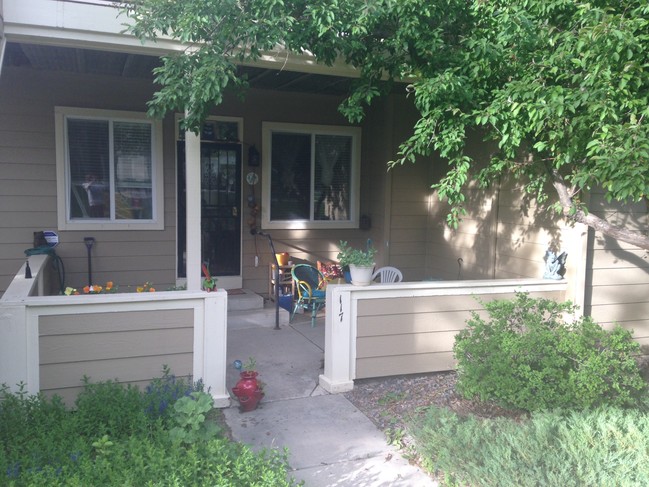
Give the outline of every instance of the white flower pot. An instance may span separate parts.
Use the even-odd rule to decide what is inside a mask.
[[[370,266],[357,266],[351,263],[349,266],[351,276],[351,280],[353,285],[361,286],[365,286],[370,285],[372,276],[373,275],[374,265]]]

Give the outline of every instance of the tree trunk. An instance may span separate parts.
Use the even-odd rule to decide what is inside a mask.
[[[574,204],[568,187],[564,179],[556,170],[552,170],[552,182],[554,187],[557,192],[564,216],[569,219],[586,225],[603,234],[649,251],[649,236],[646,234],[630,230],[626,228],[610,224],[609,222],[591,213],[586,213],[579,209],[572,213]]]

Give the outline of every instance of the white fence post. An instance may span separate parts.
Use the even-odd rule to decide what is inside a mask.
[[[223,289],[204,299],[202,322],[202,333],[195,333],[194,358],[194,377],[203,379],[206,390],[209,389],[214,401],[215,407],[230,407],[230,398],[226,385],[227,330],[227,294]],[[202,341],[198,339],[197,335],[202,335]],[[198,370],[195,366],[201,364]],[[196,355],[201,355],[200,359]]]
[[[0,310],[0,327],[2,339],[0,341],[0,384],[5,384],[14,392],[18,391],[18,383],[25,383],[27,392],[31,394],[39,393],[38,356],[38,338],[33,329],[32,323],[28,323],[26,305],[1,305]]]
[[[325,362],[324,373],[319,376],[319,385],[329,393],[337,393],[349,391],[353,389],[355,351],[356,347],[355,326],[356,319],[350,291],[345,290],[346,285],[329,285],[327,289],[327,311],[325,319]]]

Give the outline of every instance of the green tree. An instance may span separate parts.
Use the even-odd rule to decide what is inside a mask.
[[[649,184],[649,74],[649,2],[643,0],[224,0],[133,0],[123,6],[132,22],[129,31],[144,40],[167,35],[186,44],[184,52],[163,57],[163,65],[154,73],[161,87],[150,103],[150,114],[159,116],[170,110],[189,110],[187,127],[196,131],[212,106],[221,102],[226,87],[245,87],[245,80],[237,76],[236,63],[256,61],[263,52],[281,47],[290,52],[310,52],[322,63],[346,62],[358,68],[361,74],[340,109],[351,122],[359,122],[371,101],[385,92],[392,80],[412,80],[407,89],[421,115],[410,137],[401,144],[398,158],[391,165],[415,162],[417,157],[436,153],[449,162],[448,172],[434,187],[451,205],[448,223],[455,226],[464,213],[464,190],[473,179],[485,187],[506,173],[517,177],[526,190],[545,203],[552,194],[548,185],[554,186],[553,205],[569,219],[586,224],[605,234],[649,250],[649,235],[612,224],[588,211],[584,196],[592,187],[603,187],[609,199],[625,203],[647,201]],[[473,135],[481,135],[496,147],[487,166],[478,167],[465,150],[466,140]]]

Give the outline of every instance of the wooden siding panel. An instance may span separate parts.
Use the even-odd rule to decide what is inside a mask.
[[[527,227],[531,229],[546,228],[560,228],[564,229],[570,227],[568,221],[559,217],[554,213],[546,208],[535,208],[516,206],[505,206],[501,204],[499,207],[499,223],[511,227]]]
[[[440,353],[431,353],[416,355],[408,355],[388,357],[380,357],[360,359],[356,363],[356,379],[418,373],[453,370],[456,365],[452,352],[442,352]]]
[[[131,330],[147,330],[186,327],[193,327],[193,310],[172,309],[161,311],[138,311],[64,315],[57,315],[41,316],[39,323],[39,333],[41,337],[46,336],[82,333],[92,333],[111,332]]]
[[[168,364],[176,375],[189,375],[193,368],[193,309],[181,310],[88,313],[77,315],[42,315],[39,319],[40,388],[49,394],[58,393],[71,398],[78,392],[81,378],[86,374],[94,381],[118,379],[122,382],[148,381],[162,374],[162,365]]]
[[[649,273],[644,269],[633,267],[629,268],[607,269],[600,269],[596,268],[592,271],[593,275],[592,277],[593,281],[597,286],[628,285],[649,284]]]
[[[90,377],[93,382],[108,380],[115,380],[126,383],[137,381],[148,381],[162,375],[163,365],[168,365],[174,374],[180,376],[191,375],[192,369],[192,353],[180,353],[176,354],[153,355],[138,357],[133,357],[111,360],[97,360],[84,362],[82,367],[77,363],[42,364],[40,368],[41,374],[41,390],[63,389],[69,387],[75,387],[79,385],[84,375]]]
[[[44,365],[56,363],[63,357],[70,362],[81,362],[93,359],[102,360],[112,358],[123,358],[140,356],[172,354],[182,352],[191,352],[193,347],[193,329],[171,329],[151,331],[136,331],[116,332],[100,334],[87,334],[40,337],[40,363]]]
[[[56,170],[54,106],[74,106],[103,109],[122,109],[142,112],[146,100],[150,99],[153,88],[149,80],[104,77],[62,72],[32,70],[15,67],[4,67],[0,82],[0,126],[5,127],[0,133],[0,214],[0,257],[6,261],[0,267],[0,294],[4,291],[24,260],[23,250],[32,247],[34,230],[57,229]],[[56,252],[64,261],[68,286],[79,287],[87,284],[87,260],[83,237],[90,235],[96,238],[97,243],[93,249],[93,278],[98,284],[111,280],[123,287],[141,285],[146,279],[163,289],[175,284],[175,145],[173,141],[164,145],[165,217],[165,231],[59,231],[60,244]],[[164,120],[165,135],[174,133],[172,116]],[[17,253],[4,243],[19,245],[23,249]],[[108,242],[119,242],[126,244],[111,248]],[[115,258],[104,259],[108,254]]]
[[[459,296],[441,296],[375,299],[369,300],[362,300],[358,302],[358,314],[359,318],[365,316],[398,315],[407,315],[421,313],[431,313],[449,311],[467,311],[482,307],[476,300],[474,296],[468,295],[461,295]],[[486,295],[482,297],[488,301],[496,299],[510,299],[514,294],[504,293],[502,294]]]
[[[40,392],[46,397],[51,399],[55,395],[61,398],[62,400],[68,407],[73,408],[78,395],[83,391],[82,385],[77,387],[73,387],[48,390],[41,390]],[[123,382],[119,382],[125,385],[127,384],[136,387],[143,391],[150,382],[150,380],[145,381]],[[96,382],[95,380],[91,380],[91,382]],[[160,373],[156,375],[159,377]]]
[[[167,365],[177,377],[186,377],[192,375],[193,359],[192,354],[178,354],[162,356],[139,357],[114,361],[105,361],[85,362],[83,368],[78,367],[77,364],[66,364],[50,365],[40,368],[41,382],[41,392],[50,397],[55,394],[61,396],[69,406],[73,404],[78,394],[82,389],[81,385],[84,375],[90,378],[91,382],[95,383],[100,381],[117,380],[121,383],[135,385],[142,388],[149,384],[151,380],[162,376],[163,365]]]
[[[624,328],[632,332],[635,339],[649,337],[649,318],[644,320],[635,320],[631,322],[623,322],[619,323],[617,322],[599,323],[604,329],[611,330],[618,324]]]
[[[637,285],[615,286],[598,286],[591,289],[592,295],[592,301],[598,305],[622,304],[631,303],[646,303],[649,292],[649,285],[642,284]]]
[[[598,269],[640,268],[645,269],[649,272],[649,252],[645,250],[640,250],[612,251],[601,249],[593,250],[592,257],[593,261]]]
[[[418,297],[366,299],[359,299],[357,303],[356,350],[356,378],[375,377],[435,371],[450,370],[455,367],[452,350],[457,332],[465,327],[472,311],[486,318],[484,308],[473,295],[453,295]],[[531,297],[541,297],[562,301],[564,291],[530,292]],[[487,302],[498,299],[511,299],[515,293],[499,293],[497,294],[480,294],[480,301]]]
[[[357,337],[364,337],[424,333],[446,331],[458,331],[464,328],[466,322],[471,316],[471,312],[467,310],[460,311],[449,311],[437,313],[422,313],[411,315],[392,315],[370,316],[359,316],[357,323]]]
[[[399,216],[406,215],[410,216],[427,217],[428,213],[427,207],[427,203],[424,201],[419,201],[413,202],[407,201],[409,202],[393,202],[391,209],[394,216]]]
[[[357,359],[373,357],[387,357],[397,355],[415,355],[425,353],[429,353],[446,352],[452,350],[456,331],[448,331],[446,332],[424,333],[383,336],[359,337],[357,340]]]
[[[649,316],[649,302],[641,302],[639,303],[617,303],[606,305],[595,305],[591,307],[591,315],[596,322],[627,322],[647,319]]]
[[[601,234],[597,234],[590,245],[590,251],[603,251],[610,252],[623,258],[627,251],[631,251],[642,250],[632,244],[614,239],[609,237],[602,236]],[[645,223],[644,228],[646,229],[649,223]]]

